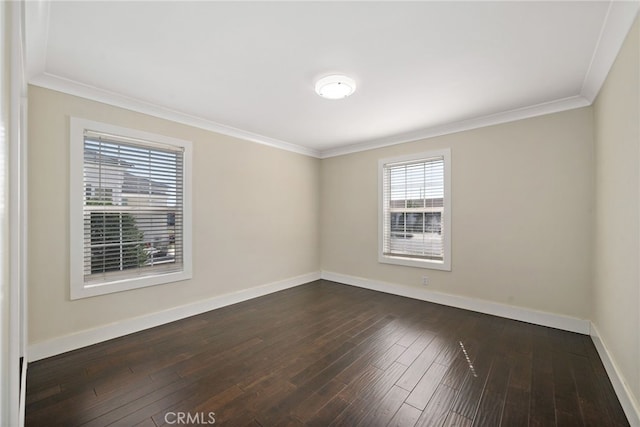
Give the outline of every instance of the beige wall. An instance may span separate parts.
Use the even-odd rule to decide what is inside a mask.
[[[587,319],[590,313],[590,275],[593,191],[593,133],[591,108],[571,111],[323,160],[321,167],[321,208],[322,270],[419,288],[422,275],[428,275],[432,284],[426,289]],[[452,154],[452,271],[448,272],[383,264],[377,262],[378,214],[377,174],[378,159],[450,146]]]
[[[592,319],[598,330],[601,339],[609,350],[627,385],[634,395],[636,407],[640,410],[640,185],[640,25],[637,19],[620,52],[594,105],[596,153],[596,224],[593,302],[593,312]]]
[[[319,271],[319,160],[160,119],[76,97],[32,86],[29,96],[29,340],[32,344],[193,302],[313,272]],[[69,298],[69,115],[193,141],[193,254],[193,280],[73,301]]]

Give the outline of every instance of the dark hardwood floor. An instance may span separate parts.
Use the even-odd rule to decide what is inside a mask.
[[[308,425],[313,426],[629,426],[590,337],[324,281],[319,281],[29,364],[28,368],[26,426],[124,426],[207,425],[252,426]]]

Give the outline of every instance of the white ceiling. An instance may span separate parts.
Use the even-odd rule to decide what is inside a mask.
[[[589,105],[593,101],[638,10],[638,2],[583,1],[443,2],[176,2],[39,2],[27,2],[26,30],[27,67],[31,83],[290,150],[322,157]],[[355,79],[359,87],[352,97],[336,101],[322,99],[313,92],[316,79],[332,73],[343,73]]]

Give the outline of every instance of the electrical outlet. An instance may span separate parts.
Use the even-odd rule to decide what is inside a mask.
[[[423,286],[427,286],[429,285],[429,281],[428,276],[422,276],[422,284]]]

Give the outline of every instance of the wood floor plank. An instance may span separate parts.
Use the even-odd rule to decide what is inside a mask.
[[[472,421],[469,419],[459,414],[454,412],[450,412],[446,420],[442,426],[445,427],[468,427],[472,426]]]
[[[343,413],[349,405],[349,402],[345,401],[338,395],[332,399],[319,411],[307,421],[306,425],[313,427],[327,427],[335,420],[336,416]]]
[[[384,353],[371,362],[373,365],[383,370],[385,370],[391,366],[404,352],[406,348],[398,344],[395,344],[391,347]]]
[[[50,402],[50,406],[42,406],[37,409],[28,408],[29,420],[36,425],[48,425],[47,420],[54,420],[63,424],[80,424],[90,420],[98,414],[102,414],[124,405],[128,402],[136,400],[164,387],[177,382],[185,384],[184,380],[174,373],[170,376],[166,376],[161,380],[128,384],[126,388],[98,397],[92,390],[80,395],[75,393],[63,394],[64,400],[57,400]]]
[[[588,357],[578,353],[573,353],[569,355],[570,362],[574,372],[574,377],[579,406],[582,413],[585,426],[593,426],[605,424],[608,425],[615,425],[615,421],[611,419],[610,415],[605,403],[598,392],[598,381],[593,371]]]
[[[531,386],[530,406],[529,410],[531,427],[543,427],[551,425],[556,425],[555,410],[555,390],[552,359],[552,346],[546,338],[546,330],[544,335],[533,335],[532,381]]]
[[[403,353],[397,360],[398,362],[403,364],[406,366],[410,366],[436,336],[435,334],[429,331],[426,331],[417,338]]]
[[[435,391],[416,423],[416,427],[424,427],[441,426],[450,414],[450,410],[456,398],[458,391],[441,383]]]
[[[26,399],[26,426],[93,426],[152,427],[175,425],[175,414],[191,414],[191,424],[212,413],[218,425],[243,426],[457,426],[521,426],[540,427],[573,425],[625,427],[629,425],[590,337],[320,280],[29,364]]]
[[[509,388],[505,400],[502,419],[500,425],[505,427],[512,426],[524,426],[529,425],[529,415],[530,393],[528,390],[522,390],[515,388]]]
[[[97,412],[91,414],[86,418],[91,418],[90,420],[81,424],[87,427],[99,426],[103,426],[115,423],[128,416],[134,414],[142,416],[139,410],[153,405],[160,401],[164,405],[168,406],[169,402],[163,402],[163,399],[171,400],[175,402],[184,399],[188,394],[188,390],[186,390],[183,382],[175,382],[112,410],[101,414]],[[154,413],[158,410],[153,406],[148,413]]]
[[[385,425],[389,424],[393,417],[403,404],[409,393],[409,392],[397,386],[392,386],[391,388],[383,398],[379,400],[374,410],[367,412],[365,416],[358,426],[368,427],[378,425]]]
[[[157,427],[153,420],[150,418],[145,418],[144,420],[139,423],[135,424],[135,427]]]
[[[394,385],[407,368],[399,363],[394,363],[388,370],[384,371],[368,386],[360,391],[345,410],[335,418],[331,425],[343,425],[356,426],[368,419],[369,415],[379,407],[387,394],[394,386]]]
[[[410,405],[421,410],[425,409],[427,404],[436,390],[448,369],[446,366],[433,362],[429,368],[411,392],[406,401]]]
[[[552,358],[554,385],[554,397],[556,412],[556,422],[562,425],[573,426],[583,425],[584,423],[578,400],[577,390],[576,389],[573,370],[569,361],[569,354],[562,352],[553,352]]]
[[[399,341],[396,343],[406,348],[410,347],[423,333],[422,328],[409,328]]]
[[[422,411],[406,403],[404,403],[398,410],[388,425],[390,427],[410,427],[414,426],[420,417],[422,413]]]
[[[531,389],[532,384],[531,380],[532,366],[532,354],[524,351],[517,351],[508,358],[509,376],[502,420],[501,425],[505,427],[515,425],[529,425],[529,413]],[[527,346],[527,350],[531,350],[531,346]]]
[[[470,362],[466,360],[463,354],[460,354],[451,364],[448,369],[442,380],[442,383],[454,389],[459,390],[465,382],[467,378],[467,376],[472,375],[470,367]]]
[[[261,417],[257,420],[263,419],[266,411],[275,411],[277,415],[286,414],[288,408],[285,401],[292,396],[301,401],[305,399],[298,393],[299,389],[285,379],[278,376],[273,375],[267,377],[262,381],[251,386],[245,390],[247,399],[245,408]]]
[[[340,393],[347,386],[339,381],[333,379],[324,387],[319,392],[314,392],[292,410],[293,416],[303,422],[307,422],[327,404],[332,399]]]
[[[494,357],[489,375],[477,410],[473,420],[473,425],[478,426],[486,426],[491,425],[500,426],[502,418],[510,373],[509,366],[507,359],[502,352],[494,356]]]
[[[364,390],[371,387],[381,378],[385,371],[379,369],[373,366],[368,365],[361,371],[359,376],[349,383],[344,389],[339,392],[339,396],[344,400],[348,402],[355,400],[358,395]]]
[[[354,343],[348,342],[344,342],[337,348],[324,356],[290,378],[290,381],[294,384],[299,386],[302,385],[326,369],[338,359],[355,347]]]
[[[465,382],[460,389],[455,403],[452,411],[455,412],[467,419],[473,420],[485,387],[492,361],[493,354],[488,350],[492,345],[488,342],[482,346],[477,355],[471,360],[473,369],[469,371],[472,375],[468,375]]]
[[[500,426],[504,407],[504,396],[496,392],[487,390],[484,393],[480,402],[472,425],[477,427],[490,426]]]
[[[210,418],[209,414],[213,414],[212,418],[216,418],[216,410],[228,404],[236,399],[244,396],[244,392],[238,387],[234,385],[227,388],[216,394],[209,392],[214,395],[204,401],[196,394],[189,396],[185,399],[168,406],[164,405],[151,417],[157,426],[163,426],[170,425],[174,420],[174,414],[181,413],[195,413],[199,414],[206,413],[206,419]],[[144,411],[149,412],[150,407]]]
[[[432,340],[415,360],[407,369],[405,373],[396,384],[408,391],[412,391],[427,370],[428,370],[445,346],[443,342],[439,340]]]

